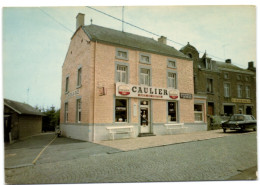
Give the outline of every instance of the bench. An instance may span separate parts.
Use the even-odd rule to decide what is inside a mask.
[[[114,140],[115,136],[115,134],[128,134],[132,137],[134,137],[134,130],[133,128],[135,127],[131,126],[114,126],[110,127],[105,128],[108,130],[110,137],[110,139]]]
[[[172,134],[172,132],[170,131],[178,129],[184,129],[188,127],[184,127],[184,123],[175,123],[169,124],[171,123],[167,124],[164,124],[167,130],[168,134]]]

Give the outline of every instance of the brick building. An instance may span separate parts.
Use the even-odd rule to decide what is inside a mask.
[[[195,96],[202,96],[206,98],[207,104],[207,115],[228,116],[235,113],[251,114],[256,117],[256,70],[252,62],[248,62],[248,69],[244,69],[232,64],[231,60],[229,58],[224,62],[216,61],[207,56],[206,51],[200,59],[199,54],[196,48],[188,43],[187,45],[180,49],[180,51],[189,57],[193,59],[194,63],[193,67],[194,77],[194,90]]]
[[[42,131],[42,118],[43,114],[31,106],[27,104],[11,100],[5,99],[4,100],[4,141],[7,142],[12,142],[13,140],[17,140],[26,137],[41,133]]]
[[[134,137],[148,135],[162,135],[167,133],[165,126],[168,123],[184,123],[187,132],[207,129],[205,109],[206,109],[206,101],[205,97],[194,97],[193,80],[193,61],[188,57],[174,48],[167,45],[167,39],[162,36],[157,41],[153,39],[125,32],[115,30],[95,25],[84,26],[84,14],[78,14],[76,26],[76,31],[72,37],[71,41],[62,69],[61,116],[60,118],[62,135],[86,141],[92,141],[105,140],[109,139],[108,128],[114,126],[132,126],[134,129]],[[205,119],[194,122],[194,115]],[[198,103],[198,110],[194,111],[194,101]]]

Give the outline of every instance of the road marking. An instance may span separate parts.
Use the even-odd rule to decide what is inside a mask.
[[[35,164],[38,159],[47,148],[57,137],[56,135],[53,140],[41,150],[41,151],[33,161],[32,164]]]

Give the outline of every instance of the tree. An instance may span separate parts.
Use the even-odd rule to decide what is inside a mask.
[[[51,107],[46,109],[43,111],[42,112],[44,113],[42,125],[42,131],[46,132],[47,131],[55,131],[55,127],[60,124],[59,123],[60,119],[59,120],[60,114],[60,110],[55,110],[55,108],[56,107],[52,106]]]

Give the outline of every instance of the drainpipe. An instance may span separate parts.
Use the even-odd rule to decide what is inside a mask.
[[[94,53],[94,94],[93,109],[93,129],[92,133],[93,131],[92,137],[92,141],[95,142],[95,106],[96,96],[95,98],[96,94],[96,53],[97,41],[95,42]]]

